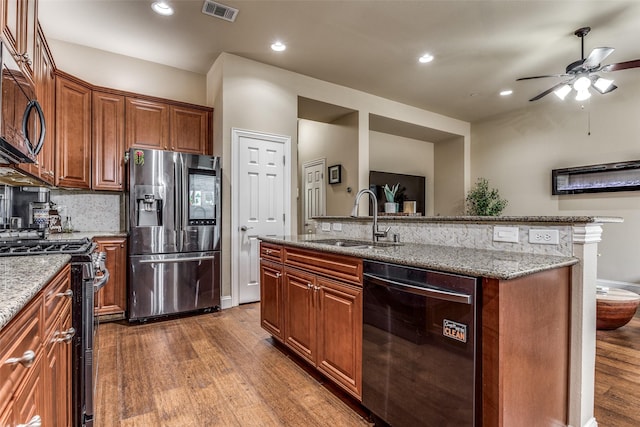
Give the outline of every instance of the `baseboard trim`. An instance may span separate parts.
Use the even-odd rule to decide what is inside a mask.
[[[226,309],[231,308],[233,307],[232,300],[231,296],[223,296],[225,297],[221,297],[221,309]]]

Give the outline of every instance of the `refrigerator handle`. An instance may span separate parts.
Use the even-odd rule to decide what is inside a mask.
[[[181,158],[179,155],[174,163],[174,227],[176,235],[176,247],[178,251],[183,251],[183,246],[182,211],[183,207],[182,192],[182,172]]]

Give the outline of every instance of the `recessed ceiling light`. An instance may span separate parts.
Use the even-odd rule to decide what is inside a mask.
[[[512,94],[514,92],[511,90],[504,90],[499,93],[502,96],[507,96]]]
[[[279,41],[275,42],[276,43],[271,44],[271,49],[275,51],[280,52],[286,50],[286,45],[283,43]]]
[[[151,7],[153,11],[161,15],[167,16],[172,15],[173,15],[174,11],[172,7],[168,4],[166,0],[159,0],[161,1],[156,1],[152,3]]]
[[[434,60],[434,56],[428,53],[427,53],[419,57],[418,61],[421,63],[428,63]]]

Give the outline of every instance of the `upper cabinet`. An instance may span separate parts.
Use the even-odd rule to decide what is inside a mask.
[[[212,150],[211,124],[212,120],[212,109],[207,107],[189,106],[177,103],[159,101],[154,99],[127,96],[126,101],[126,148],[135,147],[186,152],[196,154],[210,154]]]
[[[54,184],[55,178],[54,172],[55,152],[55,82],[54,65],[52,57],[45,39],[39,27],[36,39],[36,46],[34,62],[34,79],[36,87],[37,98],[43,110],[46,125],[45,132],[45,140],[41,151],[38,156],[40,178],[51,184]]]
[[[210,126],[212,119],[210,109],[199,109],[176,106],[170,106],[171,150],[199,154],[211,154],[212,150]]]
[[[97,91],[92,92],[92,123],[93,183],[92,188],[96,190],[106,190],[119,191],[123,189],[125,138],[125,96]]]
[[[2,18],[3,38],[14,55],[17,61],[28,75],[33,77],[35,50],[36,52],[37,16],[37,12],[38,0],[2,0]]]
[[[91,147],[91,88],[69,76],[58,74],[56,78],[56,149],[57,153],[56,162],[56,185],[60,187],[90,189],[91,167],[92,158]]]
[[[142,148],[146,148],[164,150],[169,150],[169,105],[165,103],[155,102],[155,101],[131,97],[126,97],[126,121],[127,125],[126,138],[127,149],[134,146]]]

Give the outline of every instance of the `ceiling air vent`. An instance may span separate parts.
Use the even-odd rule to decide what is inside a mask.
[[[216,17],[230,22],[234,22],[238,14],[239,10],[210,0],[205,0],[202,11],[202,13]]]

